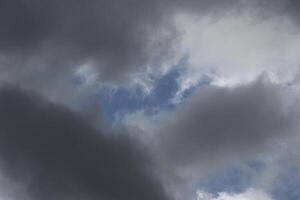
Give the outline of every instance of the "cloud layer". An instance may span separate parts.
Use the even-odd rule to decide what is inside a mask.
[[[140,148],[138,143],[124,135],[117,134],[107,135],[103,134],[81,118],[67,109],[50,103],[42,99],[13,88],[0,90],[0,152],[1,174],[12,182],[1,182],[2,185],[8,184],[8,189],[2,188],[0,196],[8,198],[17,199],[116,199],[153,199],[164,200],[168,199],[161,184],[155,177],[155,170],[149,156]]]
[[[248,33],[237,33],[238,29],[248,29],[247,19],[243,17],[234,21],[227,19],[229,13],[236,12],[236,10],[256,15],[255,9],[282,14],[283,12],[290,19],[292,15],[288,11],[297,6],[286,3],[282,7],[287,9],[278,10],[277,1],[272,3],[266,0],[259,2],[253,1],[247,3],[241,0],[211,1],[202,0],[174,1],[165,0],[139,1],[134,0],[126,1],[108,1],[104,0],[100,1],[93,0],[88,2],[81,0],[71,1],[67,0],[46,2],[36,0],[28,2],[20,0],[14,1],[3,0],[0,5],[1,18],[0,23],[0,46],[1,82],[11,82],[49,94],[48,96],[59,96],[69,92],[73,74],[80,68],[87,67],[97,81],[116,84],[141,81],[139,75],[144,74],[162,74],[181,57],[182,49],[192,47],[191,58],[192,69],[202,67],[201,64],[218,64],[229,58],[229,64],[235,64],[242,65],[240,56],[234,53],[250,53],[251,63],[255,63],[278,56],[277,51],[271,51],[270,56],[253,53],[252,49],[269,50],[269,40],[273,45],[273,39],[279,35],[280,39],[290,33],[290,29],[283,24],[284,31],[277,34],[272,32],[278,25],[273,21],[257,25]],[[221,20],[216,24],[212,24],[208,27],[202,27],[198,24],[192,24],[195,28],[186,27],[186,23],[178,27],[174,21],[183,14],[199,17],[211,16]],[[218,51],[219,47],[224,44],[215,38],[227,38],[232,32],[241,36],[233,40],[236,46],[227,45]],[[206,63],[206,59],[201,63],[194,63],[196,56],[210,58],[205,56],[211,50],[217,53],[215,63]],[[181,46],[181,39],[186,44],[186,38],[181,36],[186,30],[189,34],[188,40],[200,39],[191,46]],[[204,41],[208,43],[203,48],[208,48],[206,52],[199,52],[199,41]],[[267,33],[271,33],[271,38],[266,41],[254,43],[261,35],[264,40]],[[246,37],[245,51],[239,51],[245,37]],[[208,29],[209,38],[205,37],[204,29]],[[257,21],[261,20],[262,16],[258,15]],[[221,59],[219,53],[225,53]],[[284,50],[280,45],[278,51]],[[237,66],[243,69],[247,66]],[[254,70],[258,73],[263,70]],[[189,76],[186,81],[193,78]],[[232,54],[236,59],[231,59]],[[237,70],[236,65],[232,68]],[[225,25],[228,29],[223,29]]]
[[[265,143],[266,139],[273,138],[279,135],[286,135],[291,132],[297,123],[297,114],[286,103],[283,96],[280,93],[280,88],[262,80],[258,80],[257,82],[233,88],[228,88],[209,86],[201,88],[198,92],[185,102],[185,104],[176,114],[169,125],[168,136],[163,142],[163,146],[168,148],[168,144],[170,144],[168,151],[173,154],[175,159],[182,160],[182,163],[188,163],[190,159],[195,159],[194,154],[203,153],[204,155],[214,151],[221,153],[228,150],[232,153],[239,152],[240,148],[251,150],[255,149]]]
[[[287,144],[297,158],[298,152],[292,150],[297,146],[299,113],[298,96],[293,92],[299,89],[300,42],[299,15],[300,2],[295,0],[252,0],[227,0],[223,1],[207,0],[89,0],[55,0],[44,2],[37,0],[1,0],[0,5],[0,71],[0,134],[0,183],[5,189],[0,190],[1,195],[15,199],[48,199],[163,200],[169,199],[176,178],[170,179],[164,177],[182,175],[191,183],[205,170],[220,166],[226,161],[256,157],[262,152],[281,143]],[[151,96],[151,88],[172,69],[179,70],[171,86],[164,89],[176,88],[173,101],[168,98],[168,112],[159,107],[163,95],[157,97],[158,106],[149,118],[144,103],[135,102],[142,111],[130,113],[122,119],[143,128],[142,137],[145,148],[140,146],[133,132],[117,133],[98,130],[85,119],[64,106],[50,103],[51,100],[61,100],[70,107],[80,104],[81,98],[88,98],[94,90],[94,85],[121,87],[127,89],[136,84],[150,86],[147,95]],[[240,195],[223,194],[218,197],[207,197],[208,200],[247,199],[256,198],[269,199],[265,194],[250,190]],[[88,102],[89,116],[93,122],[98,120],[98,110],[94,110],[92,102]],[[6,83],[17,85],[20,89],[7,87]],[[33,94],[31,90],[43,95],[46,99]],[[191,88],[195,89],[193,94],[186,94]],[[206,81],[204,85],[199,86],[204,76]],[[129,106],[130,102],[125,102],[124,107]],[[262,74],[270,79],[261,78]],[[86,110],[78,106],[77,110]]]

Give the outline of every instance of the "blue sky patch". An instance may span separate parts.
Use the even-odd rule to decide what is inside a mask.
[[[286,169],[281,173],[279,175],[274,182],[271,192],[275,200],[298,200],[300,196],[300,175],[299,170],[295,167],[289,167]]]
[[[122,112],[126,112],[130,111],[133,112],[144,108],[151,107],[158,107],[161,109],[171,109],[175,106],[170,103],[170,100],[174,95],[178,89],[177,79],[181,73],[181,69],[176,68],[170,71],[164,76],[156,80],[155,79],[154,88],[149,95],[145,95],[141,89],[139,88],[132,89],[120,87],[114,90],[108,89],[102,89],[99,93],[101,104],[102,110],[104,115],[109,121],[113,121],[117,113]]]
[[[255,178],[261,174],[264,168],[264,163],[260,161],[256,161],[252,161],[242,162],[236,163],[226,167],[221,170],[216,171],[212,173],[202,180],[197,184],[197,188],[203,190],[212,194],[217,194],[221,192],[240,193],[247,189],[252,185],[255,180]]]

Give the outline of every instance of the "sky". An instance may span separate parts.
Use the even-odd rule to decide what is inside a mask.
[[[295,0],[88,0],[0,0],[0,200],[211,200],[300,200],[300,150],[300,124],[300,2]]]

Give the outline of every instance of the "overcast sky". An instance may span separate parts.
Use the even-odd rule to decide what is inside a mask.
[[[300,199],[300,134],[300,13],[300,2],[295,0],[91,0],[0,0],[0,200],[179,200],[291,200]]]

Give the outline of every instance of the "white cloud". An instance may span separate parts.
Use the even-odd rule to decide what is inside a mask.
[[[233,194],[225,192],[222,192],[215,196],[209,193],[202,191],[197,191],[197,200],[272,200],[272,199],[268,194],[261,190],[257,189],[249,189],[243,193]]]
[[[264,17],[256,10],[246,11],[248,12],[229,12],[225,15],[221,17],[216,17],[211,15],[205,16],[201,16],[185,14],[179,15],[174,19],[178,30],[182,32],[182,47],[189,57],[186,72],[179,80],[181,88],[178,95],[190,87],[195,86],[205,74],[213,78],[213,84],[220,85],[234,85],[238,83],[243,83],[255,80],[259,76],[263,73],[268,74],[274,82],[285,83],[291,81],[295,78],[300,62],[300,30],[286,16]]]

